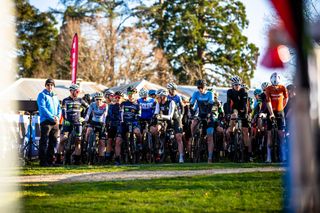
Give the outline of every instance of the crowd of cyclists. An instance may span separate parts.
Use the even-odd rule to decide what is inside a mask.
[[[177,93],[177,86],[173,81],[167,85],[167,89],[149,90],[143,88],[138,91],[133,87],[128,87],[125,94],[121,91],[106,90],[102,93],[98,92],[92,97],[86,94],[83,98],[79,97],[80,90],[78,85],[74,84],[70,86],[70,95],[62,101],[62,117],[60,141],[56,147],[55,164],[113,164],[118,165],[130,163],[195,162],[205,162],[209,163],[223,161],[246,162],[286,162],[286,145],[289,132],[286,124],[292,113],[290,107],[295,95],[293,84],[286,87],[280,84],[280,77],[277,73],[273,73],[270,78],[270,82],[263,82],[260,88],[254,90],[254,98],[248,97],[248,89],[243,83],[239,76],[234,76],[230,79],[231,87],[227,92],[227,100],[224,104],[219,101],[219,93],[209,89],[207,82],[201,79],[196,82],[197,89],[189,99]]]

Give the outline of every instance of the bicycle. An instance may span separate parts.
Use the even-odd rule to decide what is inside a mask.
[[[261,162],[265,162],[266,158],[267,142],[267,137],[266,124],[267,114],[263,113],[260,113],[257,120],[257,124],[256,139],[256,147],[255,151],[256,155]]]
[[[71,165],[72,159],[72,153],[73,153],[75,149],[76,135],[76,128],[75,130],[76,125],[72,124],[72,131],[71,131],[65,144],[64,145],[64,164],[67,165]]]
[[[272,123],[271,135],[272,149],[272,153],[271,158],[273,162],[280,162],[280,146],[279,142],[278,127],[276,118],[273,117],[271,121]]]
[[[229,154],[229,159],[234,162],[238,162],[240,163],[244,161],[244,146],[242,138],[242,122],[241,118],[237,118],[230,118],[230,120],[235,122],[235,124],[233,128],[233,131],[231,131],[230,139],[230,143],[228,148]]]
[[[145,143],[145,147],[143,149],[142,158],[145,159],[146,162],[149,163],[155,162],[155,158],[154,151],[155,147],[154,146],[154,142],[152,138],[152,135],[149,130],[149,122],[145,120],[143,120],[139,123],[141,123],[141,127],[144,127],[142,131],[142,140],[144,145]]]
[[[99,133],[102,131],[103,127],[99,125],[100,126],[91,126],[92,130],[90,132],[88,136],[87,151],[87,157],[88,163],[89,165],[93,165],[97,164],[99,160],[98,155],[98,144],[100,139],[99,137]]]
[[[196,118],[198,122],[194,128],[195,128],[194,134],[191,140],[191,151],[190,156],[191,162],[196,163],[198,163],[206,159],[207,154],[206,153],[207,150],[206,135],[204,127],[207,121],[206,119],[200,119],[199,117],[195,117],[195,120]]]
[[[138,163],[139,159],[139,153],[137,147],[137,139],[134,133],[134,126],[132,122],[128,122],[126,125],[128,130],[126,133],[125,139],[125,143],[122,143],[123,156],[123,160],[125,163],[129,163],[134,164]]]

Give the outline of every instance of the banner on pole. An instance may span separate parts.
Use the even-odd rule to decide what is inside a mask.
[[[71,52],[71,76],[72,84],[76,84],[77,74],[78,55],[78,37],[76,32],[73,38]]]

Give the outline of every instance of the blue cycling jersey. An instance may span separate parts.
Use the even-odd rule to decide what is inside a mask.
[[[145,101],[143,98],[139,98],[141,99],[138,99],[138,104],[140,105],[141,109],[141,118],[144,119],[148,120],[152,118],[153,115],[155,110],[156,104],[155,100],[151,98],[147,98]]]
[[[193,106],[194,104],[194,110],[197,111],[198,116],[201,117],[206,117],[212,111],[213,101],[212,92],[207,91],[204,93],[200,93],[199,91],[195,91],[197,92],[194,92],[190,101],[190,105]]]
[[[137,122],[139,117],[141,116],[140,106],[137,102],[137,101],[132,102],[128,100],[127,100],[121,103],[121,105],[122,117],[124,122]]]
[[[182,115],[184,112],[184,108],[183,108],[181,96],[177,95],[171,96],[172,95],[168,95],[167,97],[170,102],[171,100],[175,102],[179,115]]]
[[[107,115],[108,109],[107,105],[104,103],[100,106],[99,106],[94,102],[90,104],[87,114],[85,118],[85,121],[88,121],[91,114],[92,112],[92,121],[100,123],[104,123]]]

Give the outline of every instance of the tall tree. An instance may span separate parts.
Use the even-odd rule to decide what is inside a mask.
[[[151,6],[145,6],[137,8],[139,12],[136,13],[141,20],[140,24],[147,27],[153,39],[157,39],[157,44],[159,48],[163,49],[174,72],[181,83],[192,83],[199,78],[206,78],[216,85],[225,85],[230,77],[235,74],[241,76],[246,83],[249,84],[255,70],[258,53],[258,48],[253,44],[249,43],[246,37],[242,34],[242,30],[248,26],[244,5],[240,2],[236,0],[218,1],[220,0],[203,0],[193,1],[185,0],[163,1],[161,0]]]
[[[52,51],[54,48],[57,38],[58,31],[55,27],[56,21],[54,17],[51,13],[45,13],[41,12],[33,6],[29,4],[28,0],[15,0],[16,10],[17,45],[17,50],[19,74],[24,77],[46,77],[54,74],[54,69],[52,65],[52,58],[53,56]]]

